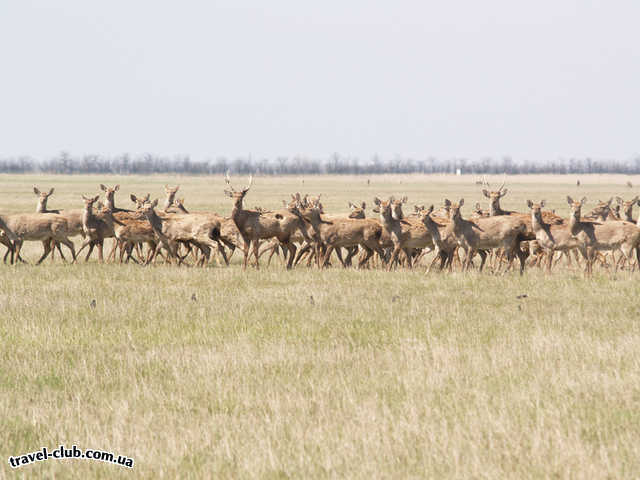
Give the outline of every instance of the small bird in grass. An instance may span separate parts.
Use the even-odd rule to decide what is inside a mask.
[[[191,297],[191,300],[195,302],[197,301],[196,295],[194,292]]]
[[[90,303],[90,307],[92,308],[96,308],[97,304],[96,300],[94,299],[92,299]]]

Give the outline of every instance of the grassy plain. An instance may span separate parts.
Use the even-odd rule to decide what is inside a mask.
[[[640,332],[637,278],[626,271],[614,277],[601,269],[589,280],[579,272],[560,266],[550,277],[536,271],[497,277],[487,273],[426,274],[423,265],[411,271],[285,269],[278,261],[264,269],[241,271],[237,254],[230,269],[212,266],[207,269],[86,264],[0,265],[0,477],[113,478],[631,478],[640,473]],[[256,178],[246,203],[275,209],[291,192],[322,193],[327,212],[347,213],[347,201],[371,201],[374,195],[407,194],[411,203],[440,205],[444,197],[465,199],[465,212],[478,200],[486,207],[474,177],[433,176],[309,177]],[[230,200],[222,195],[223,178],[184,177],[0,176],[0,212],[30,211],[36,207],[31,185],[57,189],[49,208],[81,208],[80,194],[95,193],[99,183],[121,184],[116,204],[125,207],[130,192],[163,196],[162,185],[179,183],[188,209],[230,213]],[[571,176],[510,176],[503,208],[526,211],[525,199],[545,200],[562,215],[567,215],[566,195],[589,197],[588,207],[615,194],[631,198],[637,192],[625,186],[627,180],[640,184],[639,177],[582,175],[580,189]],[[61,445],[112,451],[135,459],[134,470],[87,460],[49,460],[12,471],[7,457]],[[25,249],[27,259],[36,260],[42,246],[34,243]]]

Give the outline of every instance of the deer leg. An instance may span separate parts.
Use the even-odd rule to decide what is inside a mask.
[[[259,267],[259,242],[258,240],[254,240],[253,245],[253,254],[255,258],[256,264],[255,266],[258,271]]]
[[[400,252],[401,248],[400,244],[397,244],[394,248],[391,257],[387,266],[387,271],[391,271],[395,261],[396,261]]]
[[[43,243],[44,251],[42,255],[38,261],[37,260],[36,265],[40,265],[42,261],[46,258],[51,251],[51,242],[47,241],[43,242],[41,243]]]
[[[14,264],[14,261],[17,262],[21,259],[20,252],[23,244],[23,240],[16,240],[13,244],[13,249],[11,255],[11,264]],[[25,263],[27,262],[22,261]]]

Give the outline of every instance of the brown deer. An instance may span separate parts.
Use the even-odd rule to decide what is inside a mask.
[[[93,211],[93,205],[98,201],[99,195],[89,198],[82,195],[84,203],[83,215],[82,220],[84,233],[87,238],[79,249],[78,254],[89,245],[89,250],[84,261],[87,262],[92,252],[94,247],[97,247],[99,264],[104,262],[103,252],[104,240],[107,238],[111,238],[115,237],[114,224],[123,225],[125,224],[114,218],[113,213],[107,205],[103,206],[97,214]]]
[[[442,271],[444,267],[448,267],[450,272],[451,271],[454,254],[459,246],[456,238],[448,227],[451,222],[433,214],[434,207],[432,204],[429,208],[420,212],[422,221],[429,232],[436,247],[436,255],[426,271],[429,272],[437,260],[440,260],[439,270]]]
[[[163,211],[166,212],[171,208],[174,202],[175,196],[180,187],[180,185],[178,185],[174,187],[170,187],[166,184],[164,187],[166,195],[166,197],[165,202],[163,207]]]
[[[118,184],[113,187],[109,187],[104,185],[105,184],[100,184],[100,188],[104,193],[105,191],[106,208],[115,214],[115,213],[120,212],[131,212],[131,210],[119,208],[115,207],[115,193],[120,190],[120,185]]]
[[[225,180],[230,190],[225,190],[225,194],[235,200],[231,216],[244,242],[244,251],[243,270],[247,267],[250,249],[253,250],[257,270],[259,266],[259,245],[261,240],[268,239],[275,237],[289,250],[289,257],[287,265],[287,269],[291,268],[295,259],[296,247],[291,239],[299,230],[305,238],[307,235],[301,213],[295,205],[290,208],[284,216],[280,211],[267,214],[254,210],[246,210],[243,206],[243,201],[253,182],[253,177],[251,176],[247,187],[239,191],[234,190],[227,173]]]
[[[161,217],[154,211],[158,203],[157,198],[154,202],[145,204],[140,211],[147,217],[159,241],[153,259],[158,253],[160,248],[164,247],[169,253],[169,257],[178,259],[178,265],[182,263],[183,258],[178,255],[177,247],[179,243],[190,242],[202,249],[203,253],[201,267],[208,261],[210,249],[218,246],[220,230],[220,221],[215,219],[211,214],[166,215]]]
[[[380,216],[380,221],[384,229],[388,234],[393,244],[393,251],[387,265],[387,270],[390,271],[393,265],[397,261],[401,250],[405,255],[408,268],[412,268],[412,255],[414,250],[426,248],[433,249],[435,246],[429,232],[426,227],[421,221],[405,219],[402,213],[402,204],[406,203],[408,197],[404,196],[401,200],[396,200],[393,196],[384,201],[375,196],[374,201],[377,207],[377,210]]]
[[[509,267],[517,254],[520,261],[520,275],[524,272],[526,257],[519,247],[519,237],[525,233],[527,226],[518,216],[513,217],[508,215],[479,218],[472,221],[463,219],[460,210],[464,203],[464,198],[457,203],[451,203],[451,223],[447,228],[447,232],[454,235],[459,245],[466,253],[462,271],[468,270],[471,264],[471,259],[476,252],[480,253],[482,259],[480,270],[481,272],[487,257],[483,250],[502,247],[506,253]]]
[[[304,214],[313,229],[313,238],[315,242],[317,264],[320,269],[327,263],[334,250],[343,267],[347,266],[342,258],[340,248],[360,246],[364,249],[365,255],[359,262],[359,267],[364,266],[374,252],[378,252],[382,257],[383,253],[379,243],[382,233],[382,228],[378,223],[369,219],[335,218],[328,219],[322,217],[322,206],[317,199],[311,203],[311,207],[304,210]]]
[[[581,218],[581,209],[586,201],[586,196],[580,201],[575,201],[567,195],[567,201],[571,208],[571,214],[569,222],[571,234],[579,240],[586,255],[586,261],[585,274],[592,275],[594,260],[598,251],[621,251],[626,261],[630,262],[634,249],[640,261],[640,256],[637,249],[640,242],[640,231],[637,225],[623,221],[590,221]],[[614,267],[617,271],[617,262],[614,262]]]
[[[623,200],[621,197],[616,197],[616,201],[622,212],[621,219],[629,222],[636,223],[635,218],[634,220],[632,215],[633,211],[633,208],[636,204],[640,206],[640,200],[638,196],[635,196],[632,200],[628,201]]]
[[[527,205],[531,210],[532,226],[536,236],[536,246],[544,250],[547,256],[547,262],[546,271],[550,274],[553,261],[554,253],[558,251],[563,252],[578,249],[586,259],[587,254],[586,249],[583,244],[572,234],[569,226],[546,223],[543,218],[542,213],[542,209],[545,205],[545,200],[540,201],[537,205],[530,200],[527,200]]]
[[[76,255],[74,245],[68,238],[71,234],[67,220],[64,216],[56,214],[50,214],[44,215],[37,213],[32,214],[19,214],[0,216],[5,223],[8,230],[14,234],[14,258],[19,258],[21,249],[24,241],[41,241],[44,247],[44,252],[36,264],[40,264],[48,255],[51,252],[52,240],[66,245],[71,251],[74,261]]]

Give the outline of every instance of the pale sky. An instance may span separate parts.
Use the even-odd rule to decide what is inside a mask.
[[[479,1],[271,0],[267,1],[159,0],[0,0],[0,156],[29,155],[42,159],[65,150],[75,155],[132,153],[189,154],[195,159],[248,155],[271,158],[296,155],[325,158],[334,152],[367,160],[371,155],[424,157],[479,157],[511,155],[516,160],[547,160],[563,157],[628,158],[640,152],[640,1],[489,0]]]

